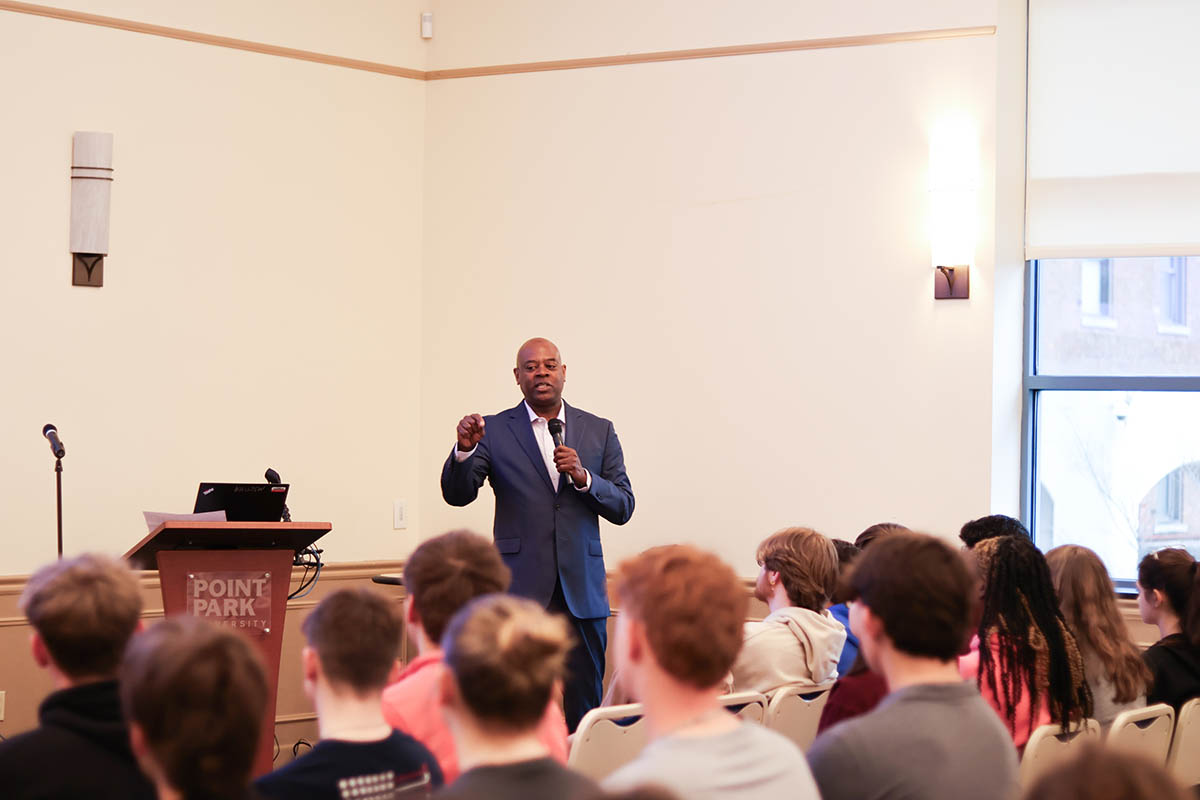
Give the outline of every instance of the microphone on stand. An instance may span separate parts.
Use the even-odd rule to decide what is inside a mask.
[[[555,447],[559,447],[564,446],[563,428],[563,424],[561,420],[555,418],[548,421],[548,430],[552,437]]]
[[[267,468],[264,476],[269,484],[278,485],[282,483],[279,473],[271,468]],[[285,502],[282,511],[282,522],[291,522],[290,512]]]
[[[57,458],[63,458],[65,455],[65,449],[60,440],[58,435],[56,425],[47,423],[43,428],[43,436],[49,441],[53,455]]]

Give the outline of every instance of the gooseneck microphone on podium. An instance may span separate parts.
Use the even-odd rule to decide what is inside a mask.
[[[563,424],[561,420],[555,418],[548,421],[548,430],[552,437],[555,447],[559,447],[564,446],[563,429]]]
[[[265,478],[269,484],[277,485],[282,483],[279,473],[271,468],[267,468],[264,475]],[[290,512],[285,502],[282,511],[282,522],[292,522]]]
[[[56,481],[57,548],[58,557],[61,561],[63,553],[62,514],[62,459],[65,455],[65,448],[58,436],[56,425],[48,423],[43,427],[42,434],[50,444],[51,450],[56,459],[55,465]]]

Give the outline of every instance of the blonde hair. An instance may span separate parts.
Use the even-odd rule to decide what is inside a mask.
[[[442,641],[445,662],[455,677],[459,695],[467,709],[482,725],[495,729],[520,732],[534,728],[544,715],[555,684],[563,678],[566,658],[572,644],[567,623],[563,617],[551,615],[531,600],[508,595],[493,594],[477,598],[458,612],[450,622]]]
[[[1131,639],[1117,607],[1114,588],[1107,570],[1097,555],[1090,549],[1076,545],[1064,545],[1049,550],[1046,555],[1062,614],[1076,638],[1081,650],[1092,653],[1099,658],[1105,674],[1111,678],[1115,692],[1113,701],[1119,704],[1129,703],[1145,692],[1151,680],[1151,674]]]
[[[30,578],[20,600],[20,607],[42,640],[55,664],[66,675],[73,678],[115,675],[123,653],[140,620],[142,600],[139,584],[131,570],[122,562],[107,556],[86,553],[77,557],[55,562],[40,569]]]
[[[831,540],[814,530],[800,526],[782,530],[770,536],[759,545],[756,554],[757,563],[769,570],[778,572],[790,602],[795,606],[818,612],[828,605],[837,587],[839,572],[837,549]]]

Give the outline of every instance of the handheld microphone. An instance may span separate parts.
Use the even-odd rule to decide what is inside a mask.
[[[43,436],[49,441],[53,455],[57,458],[63,458],[65,455],[65,449],[58,436],[56,426],[52,424],[46,424],[43,429]]]
[[[271,468],[267,468],[264,475],[265,478],[269,484],[277,485],[282,483],[279,473]],[[285,502],[282,509],[282,522],[292,522],[289,510]]]
[[[555,418],[548,421],[548,430],[551,435],[556,447],[564,446],[563,428],[563,424],[560,419]]]

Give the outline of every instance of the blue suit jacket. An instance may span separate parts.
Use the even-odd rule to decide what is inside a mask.
[[[565,404],[565,444],[576,450],[583,466],[592,474],[590,491],[578,492],[568,477],[561,475],[557,486],[552,484],[534,435],[524,402],[512,409],[485,418],[485,433],[473,455],[459,464],[453,450],[444,465],[441,478],[442,496],[451,506],[464,506],[474,500],[485,479],[490,481],[495,495],[494,543],[512,572],[511,592],[548,605],[558,578],[571,613],[581,619],[608,617],[610,613],[598,517],[620,526],[630,519],[634,509],[634,498],[624,465],[620,444],[611,422]]]

